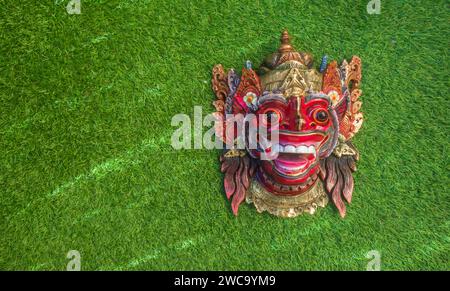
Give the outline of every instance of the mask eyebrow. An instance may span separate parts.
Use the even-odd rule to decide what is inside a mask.
[[[264,103],[270,101],[280,101],[286,104],[288,104],[288,102],[284,96],[282,95],[284,94],[272,93],[265,93],[259,98],[258,99],[258,106],[259,106]]]
[[[310,94],[305,97],[305,102],[308,102],[315,99],[323,99],[327,100],[331,105],[331,101],[328,95],[322,93],[319,93],[315,94]]]

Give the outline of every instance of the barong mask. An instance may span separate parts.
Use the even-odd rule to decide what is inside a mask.
[[[356,170],[356,164],[360,154],[350,141],[361,127],[363,117],[360,111],[361,103],[358,99],[361,94],[359,87],[361,78],[361,60],[354,56],[349,63],[344,60],[339,67],[335,60],[327,64],[327,58],[323,58],[319,70],[313,68],[313,60],[311,54],[295,51],[291,44],[288,32],[283,30],[279,50],[268,56],[256,71],[248,60],[240,76],[232,69],[226,72],[220,64],[213,67],[212,87],[217,99],[213,103],[217,111],[214,113],[216,134],[227,146],[220,158],[226,196],[231,201],[232,211],[237,216],[239,206],[244,200],[255,205],[258,212],[267,211],[272,214],[283,217],[294,217],[304,212],[313,214],[319,206],[324,207],[330,198],[343,218],[347,212],[344,201],[351,202],[354,185],[352,173]],[[244,131],[244,148],[235,147],[239,140],[234,123],[229,121],[228,115],[247,117],[251,114],[262,118],[252,119],[251,125],[266,129],[269,138],[262,138],[259,131],[256,137],[256,147],[249,147],[249,131]],[[278,137],[274,142],[269,139],[276,132]],[[275,158],[262,158],[262,155],[275,156]]]

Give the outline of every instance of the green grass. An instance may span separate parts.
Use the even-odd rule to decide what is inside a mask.
[[[29,4],[0,0],[0,270],[66,270],[68,250],[79,250],[83,270],[129,269],[168,270],[287,270],[336,269],[365,270],[368,260],[364,255],[371,250],[380,250],[383,270],[450,269],[449,144],[449,18],[447,1],[382,1],[381,15],[366,14],[366,1],[166,1],[140,0],[128,1],[82,0],[81,15],[68,15],[65,8],[67,1],[41,1]],[[236,219],[224,195],[217,150],[173,150],[169,144],[174,128],[169,123],[176,113],[193,114],[194,105],[203,106],[203,112],[212,111],[213,94],[210,88],[210,70],[215,63],[240,69],[247,58],[257,64],[278,46],[279,33],[284,28],[288,28],[297,49],[309,51],[316,57],[316,66],[324,53],[337,60],[357,55],[363,60],[363,108],[366,123],[353,141],[361,152],[353,201],[344,220],[331,205],[312,216],[306,215],[293,219],[283,219],[257,213],[253,206],[243,205]]]

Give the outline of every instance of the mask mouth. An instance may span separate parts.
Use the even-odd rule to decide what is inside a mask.
[[[319,131],[300,132],[280,131],[279,136],[279,143],[273,144],[270,150],[274,158],[269,161],[275,174],[276,174],[287,179],[298,179],[307,176],[310,171],[317,165],[320,158],[322,148],[328,139],[327,132]]]
[[[273,148],[278,151],[278,157],[271,162],[274,169],[277,173],[283,176],[293,177],[291,176],[297,177],[308,172],[311,167],[316,164],[317,156],[317,151],[315,147],[311,145],[312,146],[297,145],[299,146],[287,145],[283,145],[279,144]]]
[[[291,131],[281,130],[278,132],[279,136],[275,144],[266,140],[261,144],[261,139],[258,144],[266,154],[265,158],[252,154],[257,151],[249,151],[253,157],[261,158],[267,172],[271,167],[274,174],[289,180],[303,179],[318,163],[319,159],[321,159],[324,151],[330,141],[329,137],[330,135],[328,131],[320,131],[316,130],[308,131]]]

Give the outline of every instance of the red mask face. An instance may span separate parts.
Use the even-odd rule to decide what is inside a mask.
[[[261,118],[262,126],[266,127],[269,134],[275,131],[278,125],[279,142],[271,145],[270,151],[278,153],[277,159],[269,160],[260,160],[260,165],[258,173],[258,178],[265,187],[272,192],[287,195],[298,194],[308,190],[308,186],[313,184],[317,177],[320,159],[326,157],[333,142],[333,135],[335,131],[333,124],[333,118],[329,100],[325,94],[317,94],[300,97],[291,96],[288,100],[269,96],[262,98],[256,113],[258,115],[264,114],[267,118]],[[259,155],[254,152],[255,157]]]

